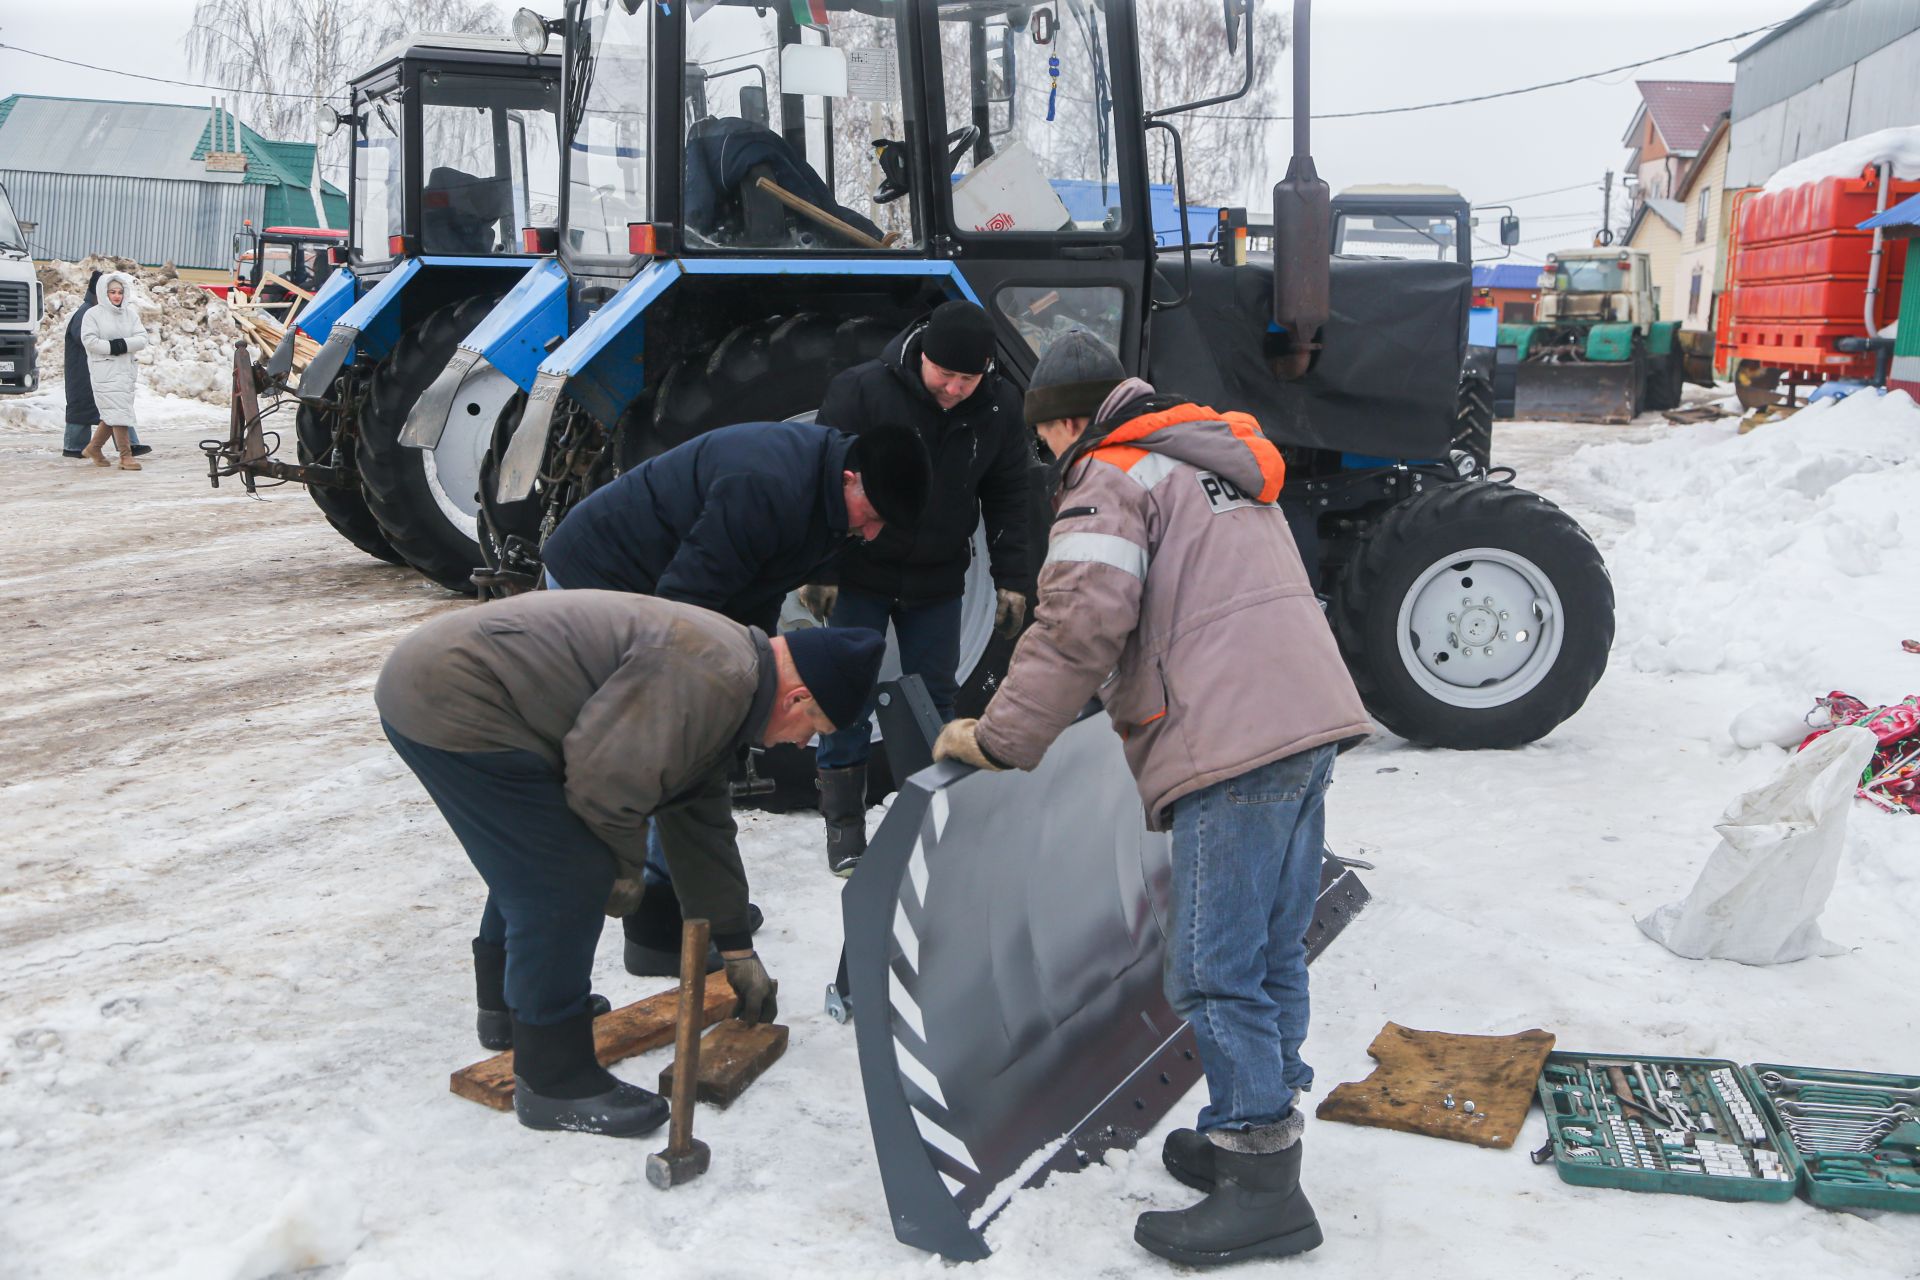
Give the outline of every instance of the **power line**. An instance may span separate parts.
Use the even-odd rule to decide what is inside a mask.
[[[316,95],[310,94],[224,86],[149,75],[84,62],[0,42],[0,49],[115,76],[185,87],[210,90],[226,93],[295,99],[310,101],[316,100]],[[344,101],[344,95],[321,95],[325,100]]]
[[[1590,189],[1600,184],[1589,181],[1551,190],[1479,202],[1479,207],[1518,203],[1523,201],[1540,197]]]
[[[1334,120],[1402,114],[1501,99],[1597,79],[1661,62],[1770,31],[1793,19],[1785,20],[1753,28],[1676,51],[1597,71],[1519,88],[1417,105],[1332,113],[1313,113],[1313,120]],[[1194,113],[1194,118],[1260,121],[1290,121],[1291,115],[1257,113]]]

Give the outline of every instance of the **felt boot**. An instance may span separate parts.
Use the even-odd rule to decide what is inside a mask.
[[[477,938],[472,941],[477,1003],[476,1029],[481,1047],[497,1052],[513,1048],[512,1022],[504,994],[506,951],[502,945],[486,943]],[[596,1019],[611,1010],[610,1000],[596,993],[588,996],[588,1013]]]
[[[840,769],[820,769],[817,774],[822,810],[825,821],[827,860],[831,874],[844,878],[851,875],[864,853],[866,845],[866,766],[862,764]]]
[[[1143,1213],[1136,1222],[1135,1239],[1143,1248],[1171,1261],[1198,1268],[1262,1258],[1284,1257],[1317,1248],[1323,1237],[1312,1208],[1300,1186],[1303,1118],[1295,1111],[1279,1122],[1244,1132],[1217,1131],[1210,1137],[1216,1184],[1203,1201],[1183,1211]]]
[[[668,1102],[649,1090],[619,1080],[599,1065],[593,1050],[592,1015],[584,1013],[554,1025],[532,1025],[513,1019],[512,1034],[515,1051],[514,1109],[519,1120],[526,1127],[543,1130],[564,1130],[620,1137],[638,1136],[655,1130],[669,1118]]]
[[[128,428],[116,426],[112,429],[120,469],[137,471],[142,469],[142,465],[134,460],[129,441]]]
[[[653,885],[644,893],[639,907],[623,919],[625,969],[633,976],[678,978],[683,920],[679,903],[670,885]],[[724,966],[717,946],[709,945],[707,973],[717,972]],[[749,904],[750,932],[757,932],[763,922],[763,914],[756,905]]]

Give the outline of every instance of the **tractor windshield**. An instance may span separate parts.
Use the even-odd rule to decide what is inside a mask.
[[[521,230],[532,225],[553,225],[557,218],[558,129],[559,85],[557,77],[539,80],[459,73],[429,68],[421,73],[421,246],[428,253],[471,255],[522,253]]]
[[[1422,213],[1343,213],[1337,214],[1334,247],[1335,254],[1381,257],[1403,260],[1455,262],[1460,260],[1457,224],[1453,217]]]
[[[691,6],[683,84],[684,212],[688,247],[826,250],[905,248],[918,244],[919,222],[912,195],[900,35],[902,6],[890,3],[850,5],[846,0],[797,0],[770,5],[723,3]]]
[[[648,222],[648,126],[650,95],[650,42],[651,6],[637,6],[632,14],[620,0],[589,0],[574,23],[566,52],[569,79],[567,143],[565,233],[569,248],[584,255],[625,257],[628,253],[628,224]]]
[[[404,233],[404,185],[402,153],[401,109],[396,91],[357,99],[355,107],[357,117],[353,171],[354,243],[364,258],[376,261],[391,257],[390,238]]]
[[[1616,258],[1561,259],[1543,271],[1541,287],[1569,293],[1615,293],[1628,291],[1628,264]]]

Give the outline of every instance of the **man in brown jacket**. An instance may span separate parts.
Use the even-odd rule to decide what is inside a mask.
[[[735,840],[726,772],[743,744],[798,743],[852,721],[870,698],[885,646],[872,631],[818,628],[775,637],[697,607],[616,591],[533,592],[441,616],[399,643],[379,676],[374,695],[388,740],[428,791],[489,888],[475,951],[482,1038],[505,1022],[515,1054],[515,1110],[525,1126],[629,1136],[655,1129],[667,1116],[663,1099],[610,1075],[594,1060],[589,985],[592,960],[620,864],[643,862],[650,822],[668,828],[667,857],[689,915],[708,918],[744,1020],[764,1023],[775,1018],[777,987],[753,949],[745,874]],[[482,950],[501,962],[491,992]]]
[[[1184,1212],[1142,1214],[1134,1238],[1159,1256],[1196,1266],[1299,1253],[1320,1244],[1320,1228],[1299,1185],[1303,1117],[1293,1104],[1312,1076],[1298,1054],[1309,1024],[1305,941],[1323,860],[1324,796],[1337,744],[1366,735],[1369,726],[1278,506],[1284,462],[1250,417],[1191,405],[1126,376],[1116,356],[1091,334],[1076,330],[1057,339],[1037,364],[1024,414],[1060,465],[1060,485],[1033,625],[1017,646],[1007,676],[980,720],[953,721],[940,736],[934,755],[990,769],[1031,768],[1096,693],[1123,739],[1151,829],[1172,831],[1173,884],[1164,978],[1170,1003],[1193,1027],[1210,1092],[1197,1129],[1172,1133],[1162,1156],[1174,1176],[1208,1197]]]

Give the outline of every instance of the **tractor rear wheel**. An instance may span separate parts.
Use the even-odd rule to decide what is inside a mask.
[[[1540,739],[1579,709],[1605,669],[1614,630],[1614,594],[1598,549],[1575,521],[1539,495],[1486,480],[1441,485],[1387,510],[1363,536],[1335,588],[1329,618],[1368,711],[1386,728],[1417,744],[1461,749],[1508,748]]]
[[[1455,433],[1451,445],[1452,450],[1469,452],[1482,472],[1490,466],[1494,416],[1492,378],[1484,373],[1470,372],[1463,376],[1460,386],[1456,415]]]
[[[1681,402],[1685,376],[1683,355],[1677,347],[1664,356],[1646,356],[1647,370],[1642,397],[1642,407],[1648,410],[1659,411],[1677,407]]]
[[[361,489],[308,486],[308,493],[333,529],[362,551],[389,564],[404,565],[405,561],[387,539],[368,507]],[[327,462],[334,453],[335,443],[325,419],[310,406],[302,404],[297,411],[295,427],[298,459],[304,466]]]
[[[441,308],[405,333],[372,374],[359,437],[358,460],[368,506],[392,546],[413,568],[450,590],[473,595],[472,573],[483,562],[477,539],[477,491],[481,455],[488,443],[486,432],[460,432],[450,423],[437,448],[429,450],[404,447],[398,438],[417,399],[445,367],[461,341],[493,309],[498,297],[483,294]]]

